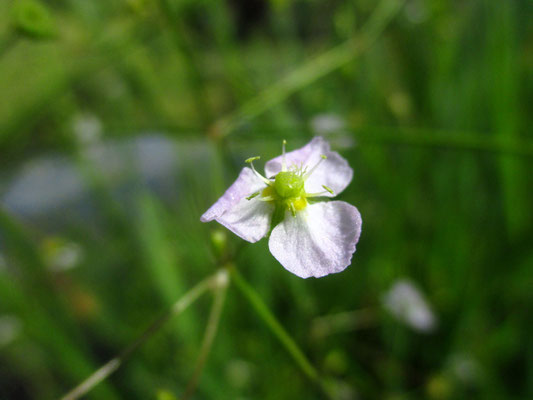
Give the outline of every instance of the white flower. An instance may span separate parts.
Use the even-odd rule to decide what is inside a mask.
[[[415,285],[414,283],[406,279],[399,279],[385,295],[383,299],[384,307],[395,317],[417,331],[424,333],[432,332],[437,327],[437,321],[425,297]]]
[[[458,353],[454,353],[448,358],[447,365],[448,368],[454,377],[464,384],[474,384],[478,382],[482,375],[482,368],[479,362],[469,354],[460,352]]]
[[[78,141],[82,145],[90,145],[99,142],[103,134],[103,128],[101,120],[97,116],[93,114],[77,114],[72,121],[72,128],[74,135]]]
[[[80,245],[76,243],[68,241],[59,237],[49,237],[43,242],[42,247],[44,258],[49,268],[54,271],[57,272],[67,271],[76,267],[80,264],[83,258],[83,251]]]
[[[247,160],[251,167],[244,168],[237,179],[217,202],[202,215],[201,222],[215,220],[245,240],[252,242],[256,242],[270,233],[269,248],[274,257],[289,271],[303,278],[324,276],[333,273],[341,272],[349,265],[361,232],[362,221],[358,210],[350,204],[340,201],[316,201],[321,198],[332,197],[344,190],[352,179],[353,172],[346,160],[337,153],[330,150],[329,144],[319,136],[303,147],[285,154],[285,141],[282,155],[267,162],[265,166],[266,178],[259,174],[254,168],[252,163],[258,156]]]
[[[0,252],[0,273],[1,273],[5,270],[7,270],[7,263],[3,255]]]
[[[22,329],[22,325],[20,320],[16,317],[11,315],[0,315],[0,348],[6,346],[16,339]]]
[[[313,133],[324,137],[337,148],[348,149],[354,147],[355,141],[346,128],[346,122],[341,116],[331,113],[327,113],[323,114],[318,114],[311,119],[310,124],[311,129]]]

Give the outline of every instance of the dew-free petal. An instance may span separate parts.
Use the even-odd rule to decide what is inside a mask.
[[[322,186],[325,185],[333,190],[335,194],[325,193],[324,196],[331,197],[340,193],[346,188],[352,179],[353,175],[353,171],[346,160],[340,156],[337,152],[331,151],[329,143],[320,137],[316,137],[304,147],[285,154],[288,169],[291,165],[302,166],[307,166],[309,170],[319,162],[324,154],[327,157],[312,173],[306,181],[305,186],[307,193],[317,193],[325,191]],[[266,177],[272,177],[282,170],[282,156],[279,156],[266,163],[265,167]]]
[[[246,241],[254,243],[265,237],[269,230],[274,206],[270,203],[261,200],[257,197],[248,201],[245,197],[215,220]]]
[[[361,232],[362,220],[359,212],[356,207],[341,201],[332,201],[311,204],[304,210],[298,213],[293,217],[288,211],[284,220],[273,229],[269,241],[269,248],[274,257],[281,263],[284,268],[302,278],[315,277],[321,277],[333,273],[341,272],[349,265]]]
[[[384,296],[383,301],[385,308],[398,319],[411,327],[415,330],[425,333],[433,332],[437,325],[437,320],[428,301],[420,289],[411,280],[405,279],[398,280]]]
[[[272,204],[262,201],[257,197],[250,200],[245,199],[252,194],[263,189],[266,185],[261,179],[256,176],[250,168],[246,167],[241,172],[238,178],[227,190],[222,197],[201,216],[201,221],[204,222],[215,220],[230,230],[243,239],[253,243],[256,242],[265,236],[269,230],[271,217],[274,207]]]
[[[225,212],[234,206],[244,198],[259,190],[265,186],[264,182],[254,174],[250,168],[247,167],[243,168],[235,182],[227,189],[223,196],[218,199],[200,218],[201,222],[207,222],[215,219],[221,216]]]

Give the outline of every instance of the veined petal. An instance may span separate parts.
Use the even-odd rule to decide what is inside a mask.
[[[330,144],[321,137],[316,137],[304,147],[285,154],[288,169],[292,165],[308,167],[308,171],[320,161],[323,154],[327,157],[312,173],[307,179],[305,183],[305,188],[308,193],[316,193],[325,191],[322,186],[324,185],[332,189],[335,194],[325,193],[323,196],[332,197],[343,191],[348,185],[352,179],[353,175],[353,171],[346,160],[336,152],[330,150]],[[279,156],[266,163],[265,168],[266,176],[270,178],[274,176],[282,170],[282,156]]]
[[[281,263],[284,268],[302,278],[315,277],[321,277],[333,273],[341,272],[349,265],[361,232],[362,221],[359,211],[353,205],[340,201],[313,203],[298,213],[293,217],[288,211],[283,221],[272,230],[269,241],[269,248],[274,257]]]
[[[218,199],[200,218],[201,222],[207,222],[215,219],[221,216],[225,212],[237,204],[241,200],[266,186],[262,180],[249,168],[243,168],[235,182],[227,189],[223,196]]]
[[[215,220],[230,230],[243,239],[253,243],[264,237],[268,232],[274,207],[271,203],[261,201],[256,197],[249,200],[245,199],[252,194],[263,189],[266,185],[262,180],[255,175],[251,169],[246,167],[241,172],[238,178],[227,190],[222,197],[201,216],[201,221],[204,222]]]
[[[274,211],[274,205],[268,202],[262,201],[258,197],[248,200],[245,197],[215,220],[246,241],[254,243],[265,237],[269,230],[273,211]]]

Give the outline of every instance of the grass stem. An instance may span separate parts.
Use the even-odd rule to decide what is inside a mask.
[[[200,351],[196,363],[192,376],[182,397],[183,400],[189,400],[194,393],[199,382],[202,371],[205,365],[215,337],[217,332],[229,282],[229,278],[227,269],[220,269],[217,275],[216,284],[214,291],[214,298]]]
[[[311,363],[297,344],[276,318],[255,290],[242,276],[236,268],[232,268],[230,272],[232,280],[237,288],[249,303],[260,318],[266,325],[272,333],[279,341],[295,362],[305,376],[319,387],[328,398],[331,396],[324,385],[316,368]]]
[[[213,138],[219,138],[227,136],[244,123],[260,115],[285,100],[291,95],[330,73],[354,60],[372,45],[402,7],[404,0],[383,0],[378,5],[366,24],[362,28],[359,33],[341,44],[321,54],[302,65],[246,102],[234,112],[215,123],[214,128],[211,132]]]
[[[74,400],[78,399],[87,393],[117,370],[126,359],[138,348],[158,331],[170,318],[178,315],[184,311],[208,290],[218,286],[219,272],[203,280],[187,292],[178,300],[173,305],[168,311],[153,323],[133,342],[127,347],[116,357],[110,360],[81,383],[61,398],[61,400]]]

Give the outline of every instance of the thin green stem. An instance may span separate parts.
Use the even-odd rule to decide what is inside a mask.
[[[170,31],[177,50],[183,57],[183,62],[185,69],[186,77],[191,86],[194,101],[201,121],[208,120],[210,116],[210,109],[206,99],[207,97],[203,78],[198,67],[197,57],[193,47],[189,42],[187,29],[183,22],[183,17],[180,12],[180,6],[175,2],[168,0],[159,0],[158,4],[161,11],[161,14],[167,24]]]
[[[183,400],[189,400],[194,393],[199,382],[200,377],[211,349],[217,332],[229,282],[229,278],[227,269],[222,269],[217,273],[216,285],[213,302],[200,351],[196,363],[194,371],[183,396]]]
[[[213,137],[224,137],[230,134],[240,125],[259,115],[288,98],[292,94],[302,89],[318,79],[351,62],[371,46],[380,35],[388,24],[401,8],[405,0],[383,0],[376,8],[374,12],[359,34],[349,39],[340,45],[321,54],[290,73],[284,78],[270,86],[251,99],[234,112],[216,123],[213,132]]]
[[[398,145],[413,147],[441,148],[453,150],[492,153],[521,157],[533,157],[533,140],[523,138],[517,139],[502,138],[489,131],[450,130],[434,128],[416,128],[401,126],[383,126],[367,125],[356,127],[347,125],[346,130],[351,133],[359,145],[377,145],[381,146]],[[302,124],[292,124],[285,127],[273,129],[255,125],[254,127],[259,131],[265,132],[265,136],[255,136],[261,139],[266,138],[277,141],[281,140],[291,131],[299,131],[311,135],[315,133],[309,129],[308,125]],[[182,127],[167,124],[161,125],[161,129],[180,134],[182,138],[197,136],[203,133],[202,129],[198,126]],[[233,139],[233,143],[248,143],[249,139],[241,137]],[[117,125],[114,130],[128,130],[133,129],[128,125]]]
[[[433,130],[414,128],[396,127],[392,128],[384,127],[374,127],[370,126],[355,130],[355,136],[357,141],[361,144],[371,144],[386,145],[395,144],[413,147],[445,148],[454,150],[477,151],[492,153],[499,153],[521,157],[533,157],[533,141],[521,139],[508,139],[499,137],[489,133],[478,133],[455,131]]]
[[[321,380],[318,371],[310,362],[294,340],[283,327],[266,305],[255,290],[242,276],[235,267],[230,270],[231,277],[236,286],[241,293],[250,304],[257,314],[279,341],[293,359],[304,375],[320,387],[324,392],[329,397]]]
[[[109,361],[97,370],[81,383],[61,398],[61,400],[76,400],[87,393],[117,370],[126,359],[138,348],[158,331],[170,318],[178,315],[185,310],[207,291],[218,285],[219,274],[217,273],[203,280],[187,292],[178,300],[173,305],[167,312],[153,323],[133,342],[127,347],[116,357]]]

